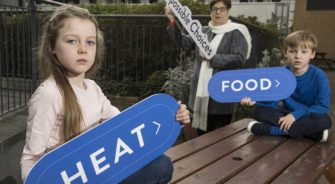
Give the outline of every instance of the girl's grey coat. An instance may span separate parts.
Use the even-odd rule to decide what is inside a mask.
[[[216,55],[210,60],[210,63],[213,68],[213,75],[219,71],[228,70],[240,69],[244,66],[246,59],[248,47],[247,42],[242,33],[236,29],[232,31],[225,34],[222,39],[218,47]],[[182,33],[178,26],[173,26],[167,28],[169,35],[171,36],[175,43],[182,47],[184,49],[190,49],[195,50],[194,75],[192,78],[191,84],[189,104],[189,108],[193,111],[199,75],[201,64],[201,60],[199,54],[199,49],[191,37]],[[208,108],[208,114],[232,114],[234,110],[234,103],[219,103],[210,98]],[[203,33],[206,34],[210,41],[213,39],[214,35],[208,26],[202,28]]]

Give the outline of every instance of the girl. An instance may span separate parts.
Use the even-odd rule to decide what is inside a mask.
[[[38,58],[41,65],[41,76],[47,79],[36,89],[29,102],[29,112],[27,126],[26,140],[21,160],[22,179],[26,178],[34,163],[45,154],[62,144],[78,135],[95,126],[101,122],[118,114],[119,110],[116,107],[112,106],[99,87],[93,80],[85,79],[85,76],[93,73],[101,61],[103,48],[103,39],[96,20],[87,10],[76,7],[63,6],[57,9],[51,16],[44,28],[40,47],[38,53]],[[167,183],[171,178],[173,169],[172,164],[169,158],[164,154],[122,182],[125,183],[144,182],[157,183]],[[176,120],[185,123],[189,123],[189,113],[185,105],[182,104],[176,115]]]

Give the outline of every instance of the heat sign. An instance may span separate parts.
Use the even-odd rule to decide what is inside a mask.
[[[51,152],[47,154],[35,164],[25,181],[26,184],[51,184],[90,183],[94,184],[101,183],[118,183],[162,154],[172,146],[180,132],[181,126],[176,120],[175,116],[179,106],[175,99],[170,96],[162,94],[158,94],[150,97],[142,101],[109,120],[102,123],[98,126],[77,137]]]
[[[273,67],[271,68],[263,68],[253,69],[235,70],[225,71],[219,72],[212,76],[209,82],[208,88],[210,97],[219,102],[240,102],[242,98],[246,97],[250,97],[254,101],[271,101],[284,99],[290,96],[294,91],[296,87],[296,80],[294,75],[287,69],[283,67]]]

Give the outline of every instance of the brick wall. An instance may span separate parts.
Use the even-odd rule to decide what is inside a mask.
[[[328,57],[335,59],[335,45],[334,47],[335,39],[335,10],[311,10],[307,11],[307,0],[297,0],[295,6],[294,21],[293,26],[293,30],[305,29],[310,31],[318,37],[319,43],[318,52],[326,52]]]

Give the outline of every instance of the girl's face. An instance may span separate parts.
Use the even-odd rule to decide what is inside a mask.
[[[65,20],[64,25],[59,31],[58,35],[53,52],[57,56],[58,60],[68,71],[68,76],[71,77],[81,76],[79,75],[85,76],[85,72],[86,72],[91,68],[94,63],[96,54],[96,40],[97,42],[96,33],[96,27],[94,23],[89,20],[82,19],[78,18],[70,18]]]
[[[230,14],[230,10],[225,6],[223,2],[218,2],[214,4],[211,9],[211,18],[214,25],[215,26],[219,26],[224,24],[228,21]]]
[[[311,48],[305,48],[300,46],[296,48],[289,47],[286,49],[285,56],[287,59],[294,73],[298,74],[299,73],[304,73],[308,68],[309,61],[315,57],[315,52],[310,49]]]

